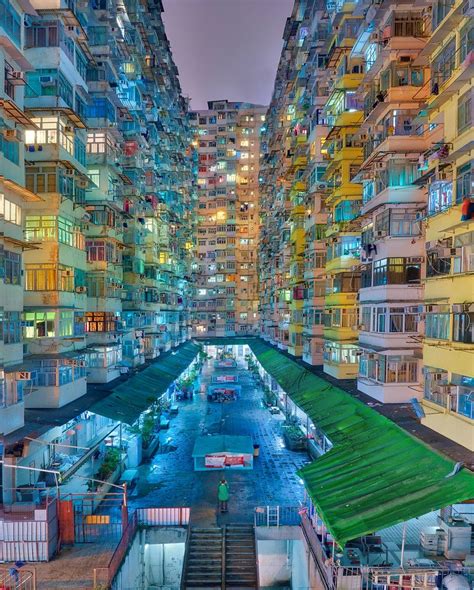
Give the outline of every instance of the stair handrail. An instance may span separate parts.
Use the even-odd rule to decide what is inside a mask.
[[[183,559],[182,575],[181,576],[180,590],[185,590],[186,586],[186,575],[189,557],[189,551],[191,535],[191,528],[188,523],[185,545],[185,551]]]
[[[222,530],[222,547],[221,570],[221,590],[225,590],[226,586],[226,533],[227,535],[226,525],[223,525]]]
[[[324,564],[324,551],[320,541],[306,513],[301,513],[301,529],[310,553],[313,557],[313,560],[319,572],[321,580],[325,590],[335,590],[336,585],[334,584],[333,571],[330,573],[326,571]]]
[[[256,526],[253,527],[254,537],[255,557],[255,561],[256,585],[256,589],[258,590],[260,589],[259,578],[259,568],[258,549],[257,528]]]

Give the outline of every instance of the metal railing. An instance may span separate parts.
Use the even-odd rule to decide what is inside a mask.
[[[321,580],[325,590],[333,590],[337,585],[335,578],[336,572],[332,564],[327,566],[328,558],[321,542],[306,513],[302,513],[300,516],[301,527],[309,550],[313,557],[316,566],[320,575]]]
[[[474,580],[474,568],[468,567],[456,567],[454,564],[451,568],[441,564],[435,565],[430,568],[413,566],[395,567],[371,566],[344,566],[334,561],[334,557],[329,557],[310,519],[306,513],[302,512],[300,514],[302,532],[309,550],[320,575],[321,580],[325,590],[335,590],[340,587],[346,590],[368,590],[381,585],[395,589],[414,590],[420,590],[424,589],[431,590],[438,585],[438,580],[452,573],[463,575],[471,587]]]
[[[35,569],[30,567],[18,569],[14,567],[0,567],[0,587],[10,590],[36,590],[36,574]]]
[[[120,540],[107,566],[94,568],[93,571],[93,578],[94,588],[110,588],[122,564],[128,550],[132,542],[139,527],[156,526],[186,526],[189,524],[190,512],[190,508],[182,507],[175,508],[139,508],[134,511],[131,516]]]
[[[259,527],[299,526],[301,523],[300,507],[296,506],[264,506],[255,508],[254,517],[254,526]]]
[[[258,547],[257,528],[258,527],[254,526],[254,538],[255,554],[256,560],[255,558],[256,567],[255,571],[256,575],[256,590],[260,590],[260,575],[259,566]]]

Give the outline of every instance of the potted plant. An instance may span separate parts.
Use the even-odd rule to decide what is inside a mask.
[[[307,446],[307,442],[306,437],[304,433],[298,425],[290,422],[283,425],[283,436],[286,446],[290,450],[306,450]]]

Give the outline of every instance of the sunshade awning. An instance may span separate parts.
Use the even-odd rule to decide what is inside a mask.
[[[432,449],[388,419],[342,390],[314,374],[260,340],[249,340],[248,344],[264,368],[291,398],[327,436],[334,445],[332,449],[298,472],[305,482],[306,488],[325,524],[337,542],[342,546],[349,540],[368,534],[446,506],[474,498],[474,474],[465,469],[451,476],[455,463]]]
[[[130,378],[125,382],[115,387],[112,393],[92,406],[90,410],[95,413],[130,425],[134,424],[141,414],[166,391],[173,382],[189,365],[194,360],[200,349],[198,345],[189,342],[180,347],[177,351],[169,354],[163,358],[158,360],[138,374]]]

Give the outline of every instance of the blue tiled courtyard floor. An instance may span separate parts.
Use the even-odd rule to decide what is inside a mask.
[[[206,433],[247,435],[260,445],[260,456],[255,459],[253,471],[226,471],[225,475],[230,485],[231,496],[228,515],[218,515],[217,522],[232,521],[252,521],[255,506],[294,506],[304,499],[304,486],[295,472],[309,460],[306,453],[289,451],[284,447],[281,431],[282,415],[272,416],[262,403],[262,392],[242,363],[238,369],[242,392],[238,400],[224,404],[208,402],[206,398],[206,385],[210,380],[214,369],[210,361],[204,368],[200,383],[200,392],[190,401],[179,403],[179,415],[172,419],[170,429],[160,434],[164,452],[158,452],[149,463],[140,467],[140,478],[136,492],[130,499],[130,507],[161,506],[190,506],[193,510],[193,520],[197,522],[216,523],[217,487],[222,471],[194,472],[191,456],[196,437]]]

